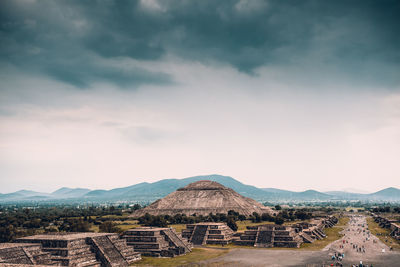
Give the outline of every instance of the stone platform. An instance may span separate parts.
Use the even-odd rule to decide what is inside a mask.
[[[66,266],[99,267],[116,267],[129,266],[129,264],[141,259],[140,253],[136,252],[130,247],[127,246],[125,240],[119,238],[118,234],[108,233],[58,233],[54,234],[47,234],[24,237],[15,241],[21,244],[40,244],[43,252],[49,253],[51,262],[56,265]]]
[[[122,238],[126,239],[128,245],[133,247],[136,251],[140,252],[144,255],[159,257],[173,257],[179,255],[185,254],[191,252],[192,244],[188,243],[171,228],[145,227],[139,227],[141,228],[136,228],[125,231]]]
[[[326,237],[324,230],[327,227],[331,227],[337,223],[338,219],[333,216],[323,218],[315,219],[308,222],[303,222],[288,226],[272,224],[268,224],[255,226],[248,226],[246,231],[242,234],[237,234],[240,236],[234,239],[234,243],[238,245],[261,247],[278,247],[299,248],[302,243],[311,243]]]
[[[24,243],[20,244],[16,243],[0,243],[0,266],[4,266],[5,264],[34,265],[44,265],[48,266],[50,265],[54,265],[50,257],[50,253],[42,251],[42,247],[40,244],[30,243]]]
[[[290,226],[286,226],[271,224],[265,224],[267,225],[252,226],[248,226],[246,231],[239,237],[241,238],[234,241],[235,244],[240,245],[260,247],[300,247],[301,243],[303,243],[303,240],[298,233],[296,233],[295,229]]]
[[[391,236],[397,240],[400,240],[400,223],[398,220],[385,218],[385,217],[373,213],[370,215],[372,215],[375,222],[379,224],[380,227],[385,228],[390,228],[390,236]]]
[[[231,228],[229,228],[225,223],[221,223],[201,222],[203,223],[191,224],[187,224],[185,229],[182,233],[182,237],[186,238],[187,240],[195,245],[214,244],[226,245],[232,242],[234,233]]]

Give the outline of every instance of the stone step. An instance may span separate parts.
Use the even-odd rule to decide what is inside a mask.
[[[100,253],[103,258],[111,264],[116,267],[121,266],[128,266],[127,262],[123,256],[108,237],[109,236],[102,236],[100,237],[92,238],[98,253]]]
[[[101,263],[96,260],[92,260],[90,261],[84,262],[76,264],[75,266],[80,267],[100,267],[101,265]]]

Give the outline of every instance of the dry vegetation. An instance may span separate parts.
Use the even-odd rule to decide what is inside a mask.
[[[219,257],[225,254],[229,251],[228,249],[212,248],[194,248],[191,253],[184,255],[172,258],[163,258],[145,257],[140,261],[134,264],[140,266],[158,266],[162,267],[179,266],[185,265],[196,266],[202,266],[198,263],[208,259]]]
[[[183,229],[186,229],[186,224],[172,224],[170,225],[167,226],[173,228],[177,231],[175,232],[181,233]]]

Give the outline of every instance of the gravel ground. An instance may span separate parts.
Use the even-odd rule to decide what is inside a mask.
[[[340,239],[330,244],[320,251],[285,250],[257,249],[233,249],[223,256],[203,263],[207,265],[212,263],[216,266],[328,266],[336,261],[332,261],[332,256],[336,253],[344,253],[345,257],[339,262],[346,266],[351,266],[354,264],[359,264],[361,260],[365,265],[382,266],[400,266],[400,253],[392,251],[375,236],[369,233],[365,216],[360,215],[358,216],[352,216],[347,226],[343,231],[345,235]]]

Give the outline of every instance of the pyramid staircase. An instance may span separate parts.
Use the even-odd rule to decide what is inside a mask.
[[[29,265],[52,265],[53,263],[50,258],[50,254],[42,251],[40,244],[16,244],[0,244],[0,259],[0,263],[26,264]]]
[[[206,225],[195,225],[192,236],[191,235],[190,242],[193,243],[195,245],[203,245],[205,242],[205,238],[207,234],[208,226]]]
[[[233,240],[235,244],[242,245],[260,247],[299,247],[303,240],[298,233],[296,233],[295,229],[291,227],[286,226],[274,225],[261,225],[259,226],[248,226],[244,234],[240,235],[240,239]]]
[[[141,228],[136,228],[125,231],[122,237],[126,240],[128,246],[132,246],[136,251],[140,252],[144,255],[159,257],[173,257],[179,255],[185,254],[192,251],[192,245],[187,243],[180,237],[176,233],[173,229],[169,228],[147,227],[139,227]]]
[[[96,254],[106,266],[125,267],[129,266],[128,262],[122,254],[116,247],[113,242],[112,242],[108,236],[98,236],[100,237],[96,237],[90,238],[90,242],[91,242],[96,252]]]
[[[187,240],[195,245],[214,244],[224,245],[228,244],[232,242],[234,233],[231,228],[230,228],[224,223],[199,223],[195,224],[187,224],[185,229],[182,232],[182,237],[187,239]]]
[[[192,251],[192,247],[193,246],[183,240],[182,238],[178,237],[178,236],[173,229],[169,228],[162,231],[164,234],[172,244],[169,244],[174,246],[178,249],[178,253],[176,254],[185,254]]]
[[[313,243],[314,241],[314,240],[311,236],[304,232],[300,232],[299,235],[303,240],[304,243]]]
[[[141,258],[139,253],[134,252],[132,248],[127,246],[125,240],[120,240],[117,234],[109,233],[59,233],[55,234],[46,234],[33,236],[17,239],[17,243],[34,243],[42,246],[41,252],[46,253],[51,264],[65,266],[88,267],[125,267]],[[45,257],[40,253],[31,253],[31,258]]]

